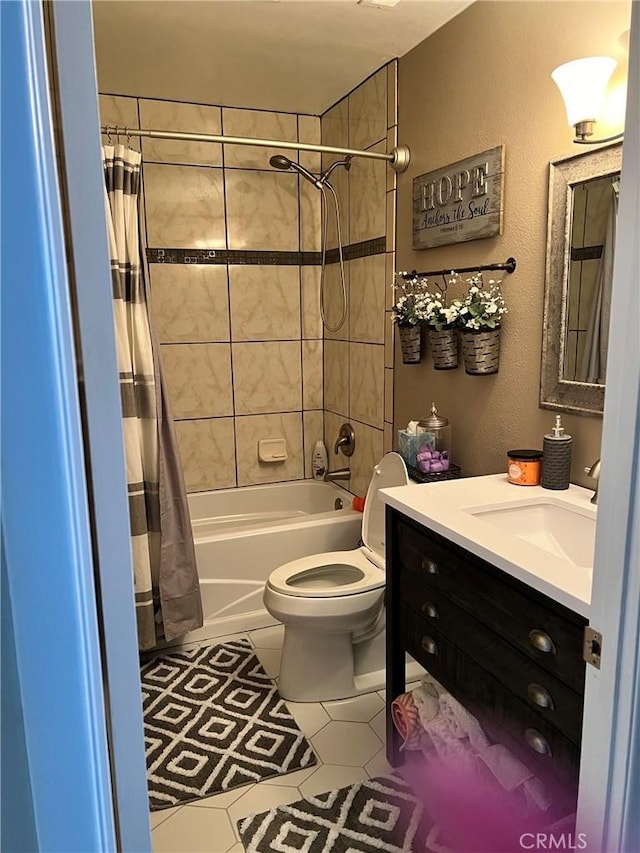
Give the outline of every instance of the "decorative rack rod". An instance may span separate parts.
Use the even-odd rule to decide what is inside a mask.
[[[510,274],[514,272],[517,264],[515,258],[509,257],[506,262],[474,266],[470,267],[451,269],[447,269],[418,272],[415,270],[403,274],[403,278],[413,278],[414,276],[429,277],[429,276],[436,277],[450,275],[454,273],[493,271],[503,270]]]
[[[121,135],[129,137],[133,136],[197,142],[218,143],[287,149],[339,154],[345,156],[382,160],[388,161],[396,171],[404,171],[408,166],[410,159],[410,152],[408,146],[397,146],[388,153],[366,150],[343,148],[338,147],[278,140],[263,139],[159,130],[147,129],[135,129],[112,125],[100,127],[103,134],[117,136]]]

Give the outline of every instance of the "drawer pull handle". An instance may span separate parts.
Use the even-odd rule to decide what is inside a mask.
[[[529,641],[532,647],[537,650],[546,653],[556,654],[556,648],[554,642],[545,632],[538,629],[533,629],[528,633]]]
[[[430,557],[422,558],[422,569],[428,574],[436,575],[439,573],[438,566],[437,562]]]
[[[537,753],[551,757],[552,753],[550,745],[544,736],[540,732],[535,729],[530,728],[525,731],[525,739],[528,746]]]
[[[439,614],[437,609],[434,605],[429,602],[424,602],[421,608],[422,613],[428,618],[437,619],[439,618]]]
[[[527,688],[527,694],[530,701],[538,707],[549,710],[554,710],[555,708],[551,695],[543,686],[535,683],[530,683]]]
[[[423,650],[429,654],[433,655],[437,655],[438,651],[437,646],[435,642],[432,638],[428,636],[423,636],[421,643]]]

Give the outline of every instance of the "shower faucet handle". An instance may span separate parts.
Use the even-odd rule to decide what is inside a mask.
[[[334,451],[337,456],[340,448],[345,456],[350,457],[353,455],[355,448],[355,434],[352,426],[348,423],[343,423],[340,429],[339,434],[334,446]]]

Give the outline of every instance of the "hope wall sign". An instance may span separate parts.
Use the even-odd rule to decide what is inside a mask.
[[[488,237],[502,233],[503,207],[504,145],[494,148],[442,168],[417,177],[413,181],[413,249],[422,249]]]

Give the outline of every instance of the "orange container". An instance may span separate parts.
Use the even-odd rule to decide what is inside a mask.
[[[516,485],[529,486],[539,485],[541,481],[543,451],[527,449],[520,449],[508,451],[508,468],[507,470],[509,482]]]

